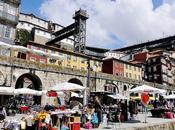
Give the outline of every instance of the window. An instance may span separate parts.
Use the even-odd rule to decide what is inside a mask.
[[[16,15],[17,8],[11,5],[7,4],[7,12],[12,15]]]
[[[83,67],[81,67],[81,70],[85,70],[85,68]]]
[[[116,93],[116,87],[113,87],[113,92]]]
[[[126,63],[126,69],[128,69],[128,65]]]
[[[151,67],[149,67],[148,70],[148,72],[151,72]]]
[[[104,89],[104,91],[108,91],[107,88],[107,86],[105,86]]]
[[[154,79],[157,80],[157,76],[158,75],[154,74]]]
[[[149,77],[149,80],[152,80],[152,75],[149,75],[148,79]]]
[[[135,79],[137,79],[137,75],[135,73]]]
[[[1,1],[0,5],[0,9],[2,12],[3,8],[3,3]]]
[[[49,59],[49,62],[52,64],[56,63],[56,60],[54,59]]]
[[[156,62],[156,58],[153,58],[153,62]]]
[[[129,72],[129,77],[132,78],[131,72],[130,74]]]
[[[142,69],[138,68],[138,72],[140,72],[140,70]]]
[[[132,66],[130,64],[129,67],[130,71],[132,68]]]
[[[77,66],[73,66],[74,69],[77,69]]]
[[[5,33],[4,37],[9,38],[10,38],[10,36],[11,28],[7,26],[5,29]]]
[[[134,65],[134,71],[136,71],[136,67]]]
[[[139,74],[138,76],[138,80],[141,80],[141,76]]]
[[[123,90],[126,91],[127,90],[127,86],[125,84]]]
[[[155,65],[153,68],[154,73],[156,70],[157,72],[157,67]]]
[[[126,77],[128,78],[128,73],[126,73]]]
[[[152,63],[151,62],[150,58],[149,60],[148,58],[148,64]]]

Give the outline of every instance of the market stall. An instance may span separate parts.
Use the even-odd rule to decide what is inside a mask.
[[[52,113],[53,116],[54,114],[53,118],[57,117],[57,121],[59,125],[58,127],[60,127],[60,123],[62,127],[63,126],[67,123],[70,129],[75,130],[79,130],[80,128],[81,121],[80,120],[80,113],[82,112],[77,109],[68,109],[72,106],[71,105],[65,109],[61,111],[62,110],[58,110]],[[72,83],[66,82],[64,83],[62,83],[58,84],[51,88],[52,91],[54,91],[61,92],[59,91],[66,92],[83,91],[85,91],[86,88],[80,85]],[[74,96],[79,96],[74,93],[73,92]],[[63,119],[66,118],[67,118],[67,120]]]

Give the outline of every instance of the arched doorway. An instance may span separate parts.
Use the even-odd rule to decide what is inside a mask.
[[[80,80],[76,78],[73,78],[71,79],[67,82],[72,83],[73,83],[83,86],[83,84]]]
[[[36,90],[42,90],[42,83],[40,79],[37,75],[28,73],[26,73],[22,75],[17,79],[15,86],[15,89],[20,88],[28,88]],[[33,96],[34,105],[35,104],[40,104],[41,102],[41,96]]]
[[[113,83],[107,83],[105,84],[103,89],[104,93],[100,93],[99,96],[101,100],[101,103],[104,104],[108,104],[109,105],[110,104],[112,100],[110,99],[108,95],[110,95],[114,94],[119,93],[119,89],[117,85]]]
[[[69,83],[74,83],[74,84],[77,84],[83,86],[83,83],[80,80],[76,78],[73,78],[68,81]],[[82,91],[74,91],[74,93],[76,93],[77,95],[83,95],[83,92]],[[78,100],[81,103],[83,104],[83,98],[76,97],[76,100]],[[69,94],[67,93],[67,95],[69,97],[70,100],[69,101],[72,100],[71,94],[72,95],[72,92],[70,93]],[[69,96],[68,95],[69,95]]]

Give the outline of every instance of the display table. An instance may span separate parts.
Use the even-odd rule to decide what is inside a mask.
[[[153,117],[162,117],[166,114],[164,113],[171,111],[169,109],[159,108],[157,109],[151,109],[150,111]]]

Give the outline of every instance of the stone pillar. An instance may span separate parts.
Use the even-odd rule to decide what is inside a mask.
[[[86,105],[87,103],[87,90],[85,89],[83,93],[83,105]]]

